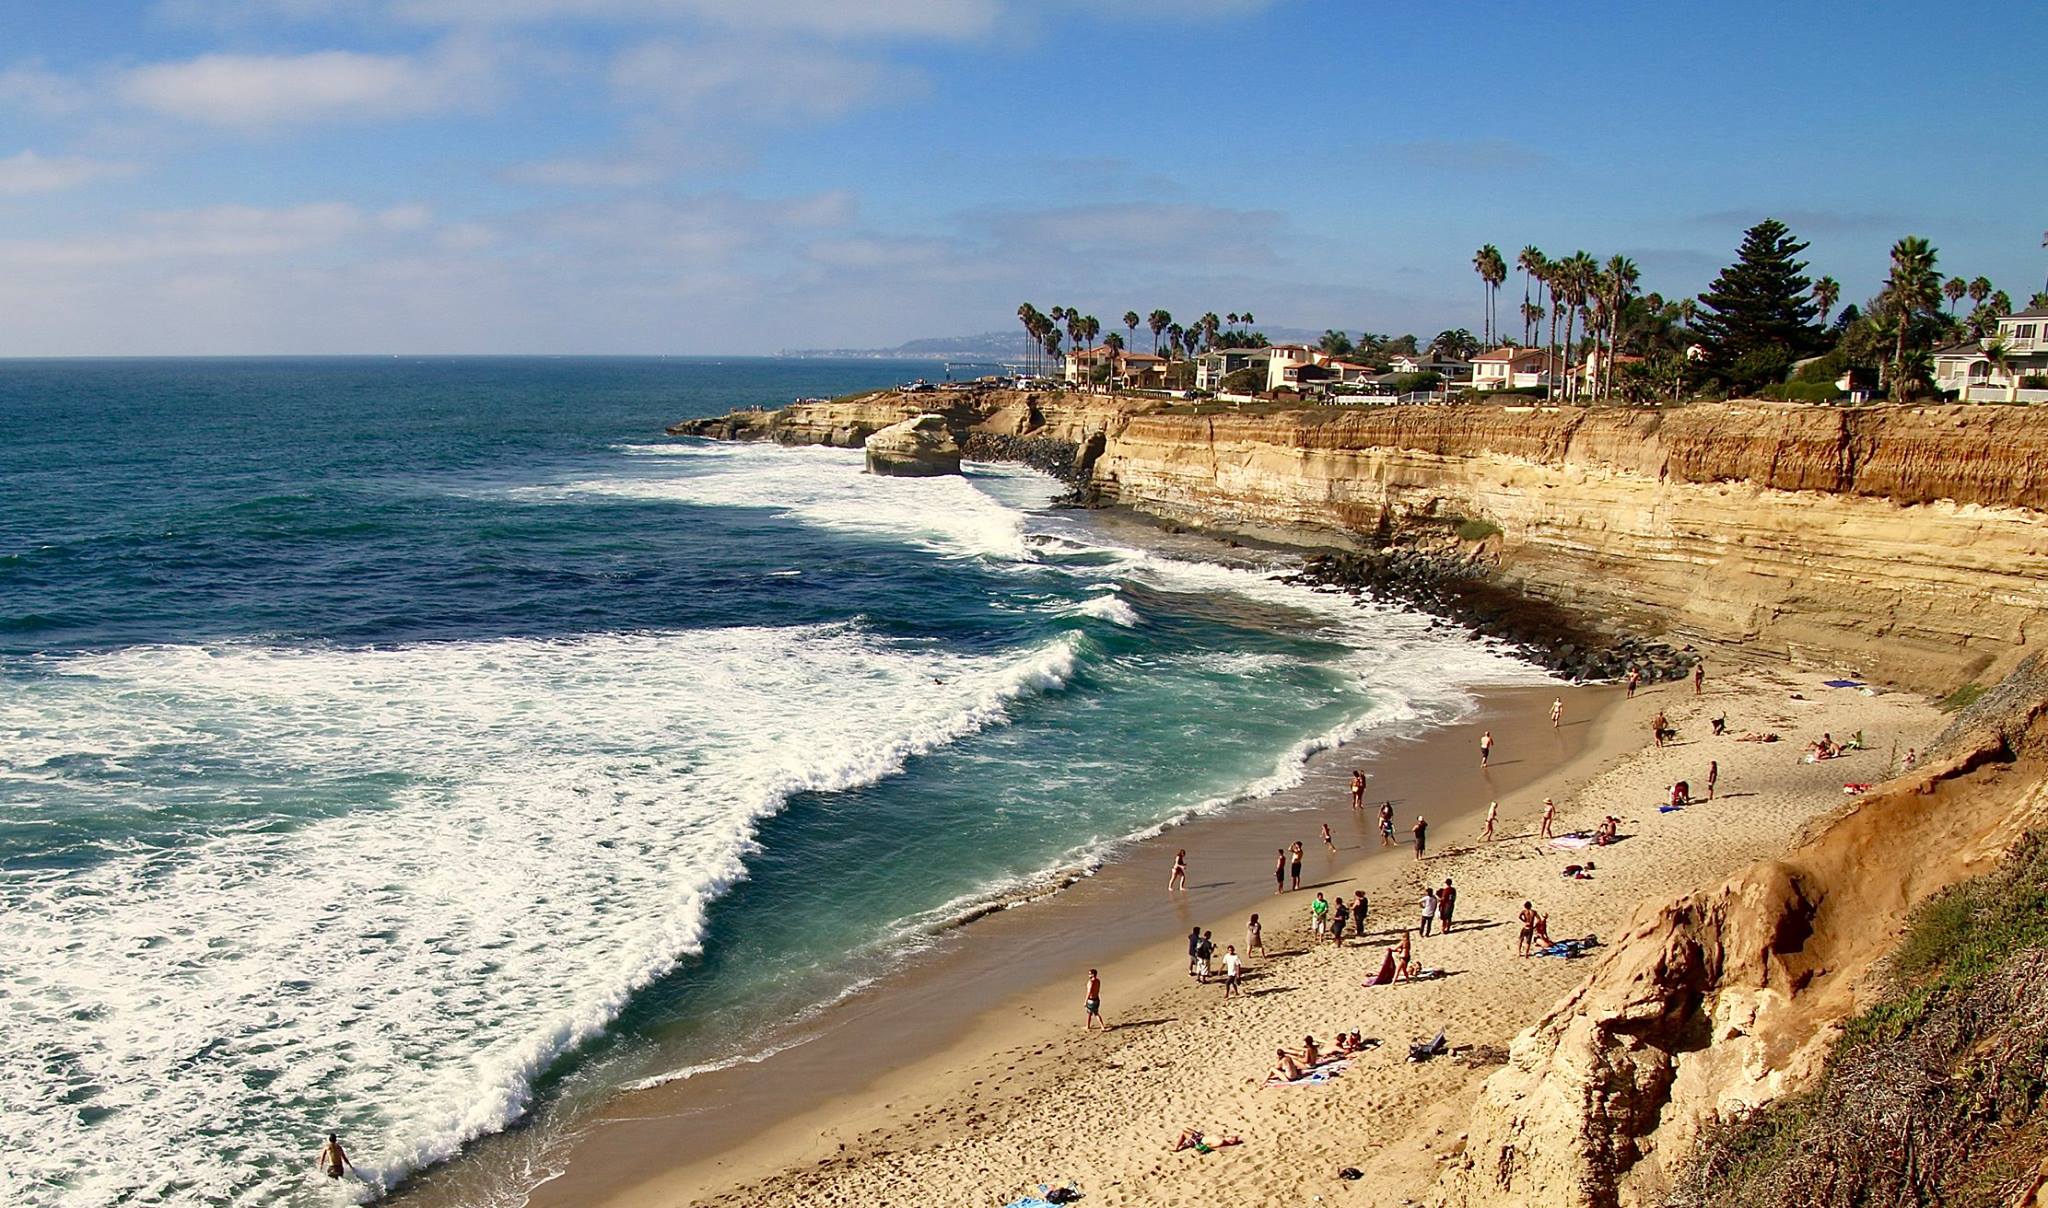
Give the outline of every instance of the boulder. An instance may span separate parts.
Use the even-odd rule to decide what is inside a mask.
[[[865,443],[866,468],[869,473],[889,476],[922,477],[960,474],[962,452],[943,416],[927,413],[883,428],[868,436]]]

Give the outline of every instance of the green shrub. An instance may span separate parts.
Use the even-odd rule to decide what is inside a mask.
[[[2048,389],[2048,374],[2023,374],[2018,382],[2020,389]]]
[[[1796,380],[1764,386],[1759,392],[1759,396],[1765,399],[1780,401],[1810,403],[1829,403],[1845,396],[1832,380],[1821,382]]]
[[[1502,530],[1499,526],[1487,520],[1474,518],[1462,520],[1456,527],[1456,534],[1462,541],[1477,542],[1501,534]]]
[[[1219,383],[1221,391],[1230,393],[1255,394],[1264,390],[1266,381],[1266,370],[1262,367],[1246,367],[1232,372],[1224,376]]]
[[[1958,712],[1975,702],[1985,691],[1984,686],[1974,681],[1960,687],[1938,702],[1938,708],[1945,712]]]

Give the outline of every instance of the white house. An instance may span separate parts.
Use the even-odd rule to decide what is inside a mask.
[[[1064,378],[1071,383],[1085,383],[1093,381],[1096,367],[1108,364],[1113,380],[1132,385],[1153,384],[1150,379],[1160,377],[1166,364],[1165,358],[1153,354],[1128,350],[1117,350],[1104,344],[1093,348],[1070,353],[1065,357]]]
[[[1218,390],[1222,379],[1232,373],[1250,366],[1254,357],[1264,350],[1245,348],[1211,349],[1196,358],[1196,388],[1212,392]]]
[[[1559,363],[1546,350],[1505,346],[1476,356],[1472,362],[1472,387],[1476,390],[1526,389],[1550,385],[1561,376]]]
[[[1982,341],[1969,341],[1936,351],[1933,356],[1936,388],[1954,393],[1961,402],[2048,402],[2048,388],[2027,388],[2021,384],[2024,378],[2048,375],[2048,307],[2034,307],[1999,319],[1996,334]],[[1989,350],[2003,346],[2005,366],[1993,363]]]

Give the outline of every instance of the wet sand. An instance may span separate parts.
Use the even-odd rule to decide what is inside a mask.
[[[815,1163],[856,1132],[910,1123],[974,1081],[954,1082],[973,1054],[1074,1030],[1086,970],[1102,968],[1111,1022],[1135,1028],[1128,1007],[1185,976],[1185,933],[1197,923],[1217,930],[1217,944],[1243,943],[1242,916],[1260,909],[1276,937],[1304,911],[1316,891],[1369,889],[1376,925],[1388,908],[1406,918],[1410,903],[1380,902],[1377,884],[1414,866],[1408,831],[1418,813],[1430,818],[1432,851],[1475,839],[1489,799],[1501,801],[1503,829],[1539,809],[1539,782],[1555,795],[1569,775],[1589,774],[1607,752],[1595,751],[1596,717],[1620,694],[1617,689],[1561,686],[1486,689],[1469,719],[1407,739],[1371,739],[1312,757],[1301,785],[1224,816],[1197,821],[1136,845],[1120,859],[1057,895],[982,918],[955,931],[942,944],[803,1028],[808,1041],[764,1060],[620,1095],[579,1127],[565,1150],[545,1159],[560,1174],[534,1191],[534,1205],[686,1204],[795,1165]],[[421,1182],[402,1199],[415,1204],[479,1203],[504,1192],[493,1150],[513,1151],[517,1140],[500,1140]],[[1302,891],[1274,895],[1273,850],[1297,840],[1306,847]],[[1164,888],[1175,848],[1189,850],[1189,890],[1170,894]],[[1396,803],[1396,847],[1381,849],[1375,808],[1386,799]],[[1366,810],[1350,809],[1348,780],[1354,765],[1371,773]],[[1477,740],[1489,728],[1496,744],[1490,768],[1480,768]],[[1553,730],[1547,712],[1554,695],[1566,700],[1566,725]],[[1339,850],[1326,850],[1318,830],[1327,820]]]

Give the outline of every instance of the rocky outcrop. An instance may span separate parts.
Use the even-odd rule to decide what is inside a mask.
[[[2007,699],[1945,738],[1943,758],[1859,801],[1820,835],[1781,859],[1757,864],[1713,888],[1642,910],[1584,982],[1512,1045],[1509,1064],[1484,1083],[1461,1150],[1440,1177],[1436,1203],[1443,1208],[1629,1208],[1664,1203],[1670,1177],[1706,1124],[1805,1083],[1828,1053],[1836,1022],[1848,1016],[1910,907],[1946,884],[1986,871],[2023,833],[2048,821],[2048,679],[2032,661],[2013,676]]]
[[[864,441],[866,469],[871,474],[901,477],[928,477],[961,474],[962,452],[944,416],[927,413],[886,427],[866,437]]]
[[[1510,588],[1678,645],[1703,639],[1830,662],[1876,680],[1946,690],[1971,679],[1995,679],[2039,642],[2048,584],[2048,410],[2010,407],[1828,408],[1745,402],[1657,410],[1498,406],[1323,408],[1196,414],[1194,408],[1096,396],[985,390],[912,395],[884,394],[677,425],[686,434],[856,446],[875,430],[934,409],[961,435],[1056,441],[1075,449],[1089,497],[1181,525],[1317,548],[1448,550]]]

